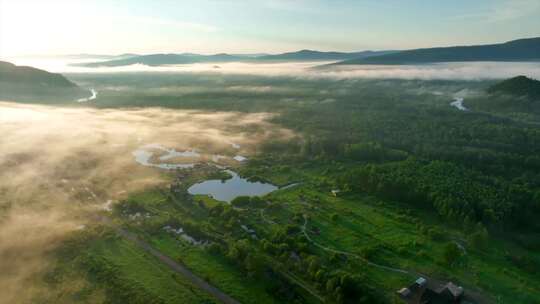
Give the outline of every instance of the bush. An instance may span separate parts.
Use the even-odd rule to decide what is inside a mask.
[[[461,252],[459,248],[456,244],[452,242],[447,244],[444,249],[443,257],[444,261],[447,265],[452,266],[461,256]]]
[[[238,208],[243,208],[249,206],[251,200],[249,196],[239,196],[231,201],[231,205]]]
[[[487,230],[483,228],[479,230],[470,235],[469,240],[470,244],[475,248],[481,250],[487,248],[488,244],[488,238],[489,238]]]
[[[240,196],[232,200],[231,205],[238,208],[244,208],[249,207],[262,208],[266,206],[266,201],[261,198],[257,196],[252,197],[246,196]]]

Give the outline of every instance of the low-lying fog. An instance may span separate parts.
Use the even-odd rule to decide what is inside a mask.
[[[6,58],[12,62],[21,65],[28,65],[59,73],[108,73],[131,72],[158,72],[181,73],[203,73],[278,76],[289,76],[313,78],[335,78],[339,79],[354,78],[418,79],[428,80],[433,79],[479,80],[486,79],[502,79],[522,75],[538,79],[540,78],[540,62],[465,62],[411,65],[388,65],[322,66],[334,62],[294,62],[272,63],[244,62],[216,63],[203,63],[152,67],[139,64],[120,67],[109,67],[89,68],[72,66],[73,63],[81,63],[81,61],[66,60],[58,59]],[[83,62],[102,61],[98,60],[87,59]]]
[[[264,113],[250,114],[153,109],[101,110],[81,107],[71,108],[19,104],[0,101],[0,239],[0,285],[2,289],[1,303],[22,303],[39,291],[39,286],[30,283],[47,264],[45,254],[57,245],[68,232],[83,228],[97,211],[107,208],[107,201],[120,199],[128,193],[165,182],[166,177],[160,168],[144,166],[137,162],[134,152],[148,144],[158,144],[172,151],[199,151],[202,160],[211,159],[211,155],[220,155],[232,157],[239,154],[248,155],[259,142],[267,138],[292,136],[291,132],[270,124],[267,120],[271,115]],[[174,156],[194,155],[195,152],[185,153],[175,152]]]
[[[190,167],[181,162],[175,164],[157,164],[156,161],[221,162],[231,164],[255,151],[257,144],[268,139],[294,136],[292,132],[269,123],[272,114],[264,113],[212,112],[151,108],[102,109],[73,106],[62,107],[26,105],[0,101],[0,234],[0,285],[2,289],[0,303],[26,302],[39,291],[39,285],[31,283],[47,264],[46,253],[53,248],[69,233],[83,227],[97,211],[107,208],[108,202],[120,199],[128,193],[166,182],[165,169]],[[87,103],[104,106],[167,104],[169,99],[179,102],[195,102],[197,106],[224,103],[229,108],[236,102],[236,109],[245,111],[243,101],[261,100],[260,105],[291,100],[331,103],[341,96],[371,91],[379,95],[380,88],[417,94],[432,94],[448,107],[452,96],[461,98],[475,91],[474,82],[435,84],[412,81],[395,81],[387,79],[446,79],[469,80],[505,78],[521,74],[540,79],[540,63],[457,63],[408,66],[343,66],[327,68],[313,68],[323,63],[244,63],[200,64],[157,67],[138,65],[115,68],[84,68],[69,66],[67,61],[34,61],[25,59],[12,61],[17,64],[29,65],[55,72],[67,73],[67,77],[88,88],[96,87],[98,98]],[[117,72],[163,72],[159,73],[121,73]],[[368,78],[382,78],[387,80],[364,80]],[[155,98],[170,94],[163,100]],[[177,74],[173,78],[167,72]],[[104,73],[87,75],[80,73]]]

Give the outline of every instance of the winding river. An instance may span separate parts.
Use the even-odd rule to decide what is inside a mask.
[[[459,97],[455,97],[453,102],[450,103],[450,105],[457,108],[458,109],[462,111],[468,111],[468,110],[463,104],[464,98]]]
[[[91,101],[96,99],[98,94],[98,92],[94,89],[90,89],[91,96],[89,97],[78,99],[77,102],[82,103]]]

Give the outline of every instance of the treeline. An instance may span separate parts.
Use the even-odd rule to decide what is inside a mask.
[[[466,113],[455,113],[450,109],[431,109],[420,106],[416,109],[407,107],[395,109],[391,107],[383,110],[368,108],[358,108],[353,104],[346,104],[332,109],[320,108],[287,112],[276,121],[303,133],[303,140],[294,140],[287,143],[269,142],[264,145],[264,151],[272,153],[283,152],[299,153],[307,158],[325,157],[371,161],[391,161],[404,159],[408,155],[434,160],[448,160],[484,170],[496,170],[501,167],[530,171],[540,169],[540,128],[482,114]]]
[[[533,191],[527,188],[527,184],[511,183],[493,176],[488,176],[452,163],[443,161],[420,161],[413,158],[406,161],[379,165],[370,164],[358,167],[347,172],[340,177],[340,184],[347,189],[375,194],[386,199],[404,202],[420,208],[432,208],[442,217],[454,222],[462,224],[466,227],[472,227],[479,222],[492,227],[503,224],[507,226],[515,226],[535,225],[536,219],[534,215],[540,211],[540,204],[537,203],[540,198],[540,190]]]
[[[269,294],[275,295],[279,300],[290,303],[297,302],[302,302],[301,293],[289,273],[293,273],[316,288],[317,292],[321,294],[329,303],[382,303],[381,296],[367,285],[369,281],[363,276],[357,273],[352,273],[342,270],[331,269],[329,265],[335,265],[344,261],[339,257],[333,257],[333,261],[329,263],[310,251],[310,247],[297,225],[285,225],[266,238],[258,239],[242,239],[232,242],[213,243],[207,250],[213,254],[224,256],[229,262],[243,271],[250,278],[264,281]],[[294,216],[297,222],[302,221],[302,216],[298,214]],[[213,211],[213,215],[221,217],[221,213]],[[224,211],[223,207],[217,210]]]
[[[449,106],[450,99],[440,105],[440,98],[424,94],[396,93],[391,87],[374,94],[356,92],[339,97],[334,104],[314,104],[304,107],[292,107],[275,118],[276,122],[299,132],[303,137],[287,141],[267,142],[262,148],[263,155],[273,155],[283,161],[289,159],[291,163],[302,161],[326,163],[330,161],[344,164],[350,168],[356,168],[340,179],[354,190],[376,194],[382,197],[398,201],[405,201],[415,206],[431,208],[444,218],[452,221],[473,224],[480,222],[488,226],[494,227],[500,224],[537,230],[536,219],[540,212],[540,126],[483,113],[460,111]]]

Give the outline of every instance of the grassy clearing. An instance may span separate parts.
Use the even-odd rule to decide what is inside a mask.
[[[148,255],[131,243],[122,239],[114,238],[115,239],[100,240],[93,244],[89,254],[98,256],[106,261],[110,267],[114,267],[118,279],[132,286],[143,289],[144,293],[148,294],[165,303],[214,303],[213,299],[205,294],[179,275],[174,273],[161,263],[154,258]],[[109,293],[116,293],[117,291],[112,291],[108,290]]]
[[[118,236],[110,229],[99,226],[91,226],[83,230],[76,232],[67,240],[65,245],[53,252],[55,264],[51,266],[43,278],[49,289],[36,298],[35,303],[154,303],[158,304],[173,303],[215,303],[214,299],[194,286],[182,276],[174,272],[154,257],[149,255],[137,245]]]
[[[129,224],[132,230],[138,233],[143,237],[155,248],[186,266],[196,274],[224,292],[243,303],[277,303],[265,289],[265,284],[248,278],[241,272],[221,256],[209,254],[205,248],[192,245],[181,238],[165,231],[159,227],[152,233],[145,232],[145,223],[140,224],[136,221],[131,221],[125,218],[121,220]],[[172,199],[165,194],[163,190],[149,190],[149,191],[132,195],[128,200],[130,206],[136,205],[151,213],[151,218],[145,221],[150,222],[164,222],[172,216],[180,220],[196,224],[204,222],[206,214],[205,210],[224,203],[213,200],[207,196],[199,196],[193,197],[198,207],[193,206],[182,200]],[[197,202],[202,202],[202,206]],[[211,233],[215,231],[210,229]]]
[[[351,195],[334,197],[327,190],[318,188],[316,183],[306,183],[287,191],[278,191],[269,196],[272,200],[284,203],[286,207],[265,212],[266,217],[277,222],[281,222],[299,212],[310,215],[308,230],[317,227],[321,233],[311,235],[313,239],[320,244],[335,249],[365,256],[371,261],[385,265],[414,271],[445,280],[453,280],[467,287],[477,286],[503,303],[531,303],[540,297],[540,278],[516,267],[507,258],[507,251],[520,251],[510,242],[491,237],[489,247],[483,251],[468,247],[466,234],[447,225],[433,225],[433,214],[429,215],[421,210],[409,210],[405,208],[395,208],[394,203],[380,201],[370,196]],[[357,270],[366,271],[378,284],[391,292],[406,283],[411,277],[391,273],[372,267]],[[457,264],[449,267],[443,263],[444,246],[449,242],[459,241],[464,246],[467,253],[462,256]],[[419,230],[420,225],[439,229],[444,234],[439,238],[427,235]],[[303,170],[305,180],[317,180],[320,174]],[[266,171],[266,178],[273,180],[274,176],[271,171]],[[320,254],[327,255],[330,253],[320,250]],[[281,179],[281,174],[277,173],[276,179]]]
[[[264,283],[255,281],[248,278],[221,256],[213,255],[202,248],[189,245],[166,233],[162,233],[157,237],[152,237],[152,245],[164,253],[177,260],[180,261],[194,272],[216,287],[243,303],[278,303],[266,292]]]

